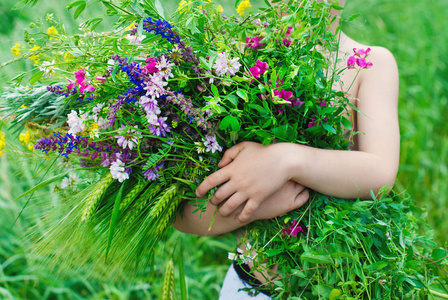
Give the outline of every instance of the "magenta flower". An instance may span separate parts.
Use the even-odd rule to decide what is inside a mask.
[[[142,69],[145,69],[148,73],[152,74],[160,71],[159,70],[156,66],[157,65],[157,61],[156,61],[155,57],[148,57],[146,60],[147,65]]]
[[[252,75],[254,77],[258,79],[259,77],[260,79],[261,74],[265,73],[268,67],[268,64],[259,60],[257,60],[256,65],[250,68],[249,71],[250,74],[245,73],[250,76]]]
[[[285,46],[288,47],[292,44],[292,41],[286,38],[285,37],[282,41]]]
[[[67,87],[68,90],[73,90],[71,89],[75,88],[76,84],[75,82],[68,78],[66,78],[70,83]]]
[[[297,237],[298,234],[305,231],[303,229],[296,220],[293,220],[292,225],[288,228],[290,229],[283,229],[283,233],[293,237]]]
[[[356,64],[356,57],[354,56],[350,56],[347,62],[347,65],[348,69],[354,69]]]
[[[370,62],[366,62],[366,58],[369,54],[371,52],[371,48],[363,49],[361,49],[353,48],[354,55],[349,57],[347,64],[348,69],[353,69],[357,66],[362,69],[366,69],[371,67],[374,65]]]
[[[95,79],[99,81],[103,84],[105,83],[106,79],[106,77],[102,76],[100,77],[95,77]]]
[[[263,48],[266,44],[259,42],[264,38],[262,37],[251,37],[253,38],[246,37],[246,47],[251,47],[252,49],[257,50]]]

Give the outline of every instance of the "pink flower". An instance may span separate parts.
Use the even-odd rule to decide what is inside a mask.
[[[283,229],[283,233],[287,234],[288,235],[293,237],[297,237],[298,234],[305,231],[303,229],[300,225],[299,227],[299,223],[296,222],[296,220],[293,220],[293,222],[289,229]]]
[[[76,84],[75,82],[68,78],[66,78],[70,83],[67,87],[68,90],[73,90],[71,89],[75,88]]]
[[[355,67],[356,61],[356,57],[354,56],[350,56],[347,62],[347,65],[348,69],[354,69]]]
[[[354,51],[355,55],[359,57],[364,56],[364,57],[368,56],[371,51],[371,48],[367,48],[366,50],[362,49],[353,48],[353,53]]]
[[[94,86],[88,84],[86,80],[80,87],[79,92],[80,90],[80,93],[88,92],[92,92],[95,91],[95,87],[92,87]]]
[[[85,80],[86,71],[85,71],[84,68],[83,68],[79,70],[74,73],[75,74],[75,78],[78,85],[82,85],[82,84]]]
[[[105,83],[106,79],[106,77],[102,76],[100,77],[95,77],[95,79],[99,81],[103,84]]]
[[[292,44],[292,41],[286,38],[285,37],[282,41],[285,46],[288,47]]]
[[[258,79],[259,77],[260,79],[261,74],[265,73],[268,67],[268,64],[259,60],[257,60],[256,65],[250,68],[249,70],[249,74],[246,73],[247,75],[252,76]]]
[[[253,38],[246,37],[246,47],[250,47],[255,50],[263,48],[266,44],[259,42],[264,38],[262,37],[251,37]]]
[[[366,60],[367,55],[368,56],[371,51],[371,48],[363,49],[361,49],[353,48],[354,55],[349,57],[347,64],[348,69],[353,69],[357,66],[362,69],[366,69],[372,67],[374,63],[368,62]]]
[[[250,23],[257,26],[259,26],[261,25],[261,20],[258,18],[254,20]]]
[[[293,30],[293,27],[288,27],[286,34],[286,36],[290,36]]]
[[[278,97],[284,99],[282,100],[290,101],[290,99],[293,95],[294,94],[290,91],[287,91],[282,88],[281,91],[275,90],[274,91],[274,95]]]
[[[374,65],[370,62],[367,62],[365,58],[357,58],[356,60],[356,64],[361,68],[366,69],[371,67]]]

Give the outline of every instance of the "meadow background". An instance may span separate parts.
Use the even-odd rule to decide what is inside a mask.
[[[360,14],[359,18],[344,27],[344,31],[353,38],[365,44],[383,46],[389,49],[395,55],[400,73],[400,92],[399,113],[401,133],[401,159],[396,188],[411,195],[417,206],[426,208],[428,221],[434,231],[435,238],[441,246],[448,245],[448,105],[448,33],[447,29],[448,1],[368,0],[348,0],[344,14],[346,18],[356,13]],[[14,221],[27,199],[13,200],[19,195],[38,182],[40,174],[34,160],[19,161],[11,154],[0,155],[0,299],[159,299],[168,255],[160,255],[153,270],[148,270],[132,282],[117,284],[87,280],[80,274],[69,274],[64,277],[51,275],[34,263],[27,249],[31,244],[26,234],[30,228],[42,230],[40,212],[46,208],[39,205],[39,195],[35,195],[32,202],[14,225]],[[228,235],[214,238],[189,236],[176,233],[157,251],[164,253],[183,253],[184,265],[190,299],[217,299],[218,292],[228,266],[227,252],[234,249],[235,237]],[[55,18],[63,21],[68,29],[75,31],[78,26],[71,18],[71,13],[65,10],[66,1],[41,0],[34,8],[24,7],[12,10],[17,0],[0,0],[0,64],[14,58],[10,50],[16,42],[23,42],[23,30],[28,28],[30,22],[36,22],[38,18],[45,19],[46,13],[53,13]],[[0,68],[0,91],[7,81],[20,71],[32,69],[31,61],[23,61]],[[7,133],[7,148],[25,151],[17,140],[17,136]],[[220,1],[228,15],[234,13],[233,0]],[[175,10],[178,0],[163,1],[169,11]],[[56,210],[61,201],[54,195],[49,201]],[[2,122],[0,126],[5,133],[8,124]],[[111,20],[102,25],[104,30],[112,24]],[[180,290],[178,286],[176,298],[180,298]],[[178,244],[179,238],[182,242],[182,248]],[[100,9],[94,14],[101,15]]]

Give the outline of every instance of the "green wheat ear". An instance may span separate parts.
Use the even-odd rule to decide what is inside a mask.
[[[143,190],[148,184],[149,183],[145,180],[141,180],[141,178],[138,182],[126,196],[125,196],[120,205],[120,211],[122,211],[128,207],[134,200]]]
[[[87,199],[85,202],[85,206],[84,211],[83,211],[81,220],[86,221],[97,209],[105,192],[109,186],[110,186],[113,181],[112,175],[109,173],[101,179],[96,185],[97,186]]]
[[[160,191],[162,187],[161,186],[160,184],[153,183],[143,191],[143,194],[142,194],[137,198],[132,207],[129,211],[126,212],[126,215],[123,221],[123,223],[128,225],[132,225],[133,221],[137,219],[141,216],[140,212],[145,208],[147,204],[151,202],[154,198]]]
[[[173,299],[174,289],[174,272],[173,263],[171,259],[167,264],[166,266],[166,270],[164,278],[163,287],[163,300],[171,300]]]
[[[176,197],[178,190],[178,185],[173,183],[169,188],[165,189],[159,198],[157,202],[150,212],[150,215],[153,220],[157,220],[157,224],[156,233],[157,235],[161,233],[171,224],[172,218],[174,214],[181,199],[180,197]]]

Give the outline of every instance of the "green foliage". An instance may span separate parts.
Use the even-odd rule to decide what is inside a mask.
[[[263,226],[263,224],[249,225],[248,239],[256,250],[255,265],[259,267],[268,267],[279,264],[279,271],[284,277],[278,279],[279,285],[274,282],[270,288],[277,291],[276,299],[286,299],[292,295],[297,296],[301,295],[302,299],[328,298],[331,293],[340,293],[335,299],[425,299],[433,292],[448,295],[448,257],[446,249],[437,248],[432,238],[432,231],[422,217],[424,212],[412,205],[409,196],[391,195],[381,195],[369,201],[356,202],[332,198],[316,194],[309,205],[298,210],[294,214],[277,218],[277,226],[265,226],[267,232],[260,234],[258,230],[252,231],[251,227]],[[295,237],[285,232],[291,225],[291,219],[300,220],[299,225],[304,231]]]

